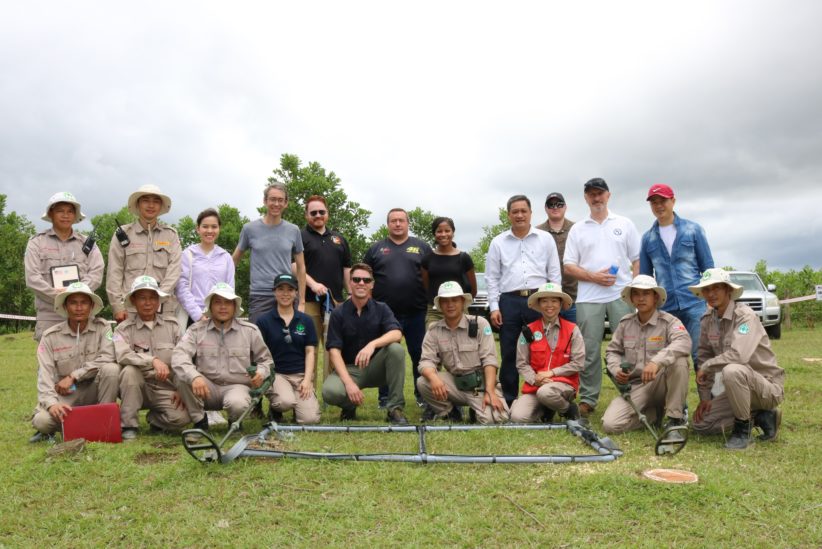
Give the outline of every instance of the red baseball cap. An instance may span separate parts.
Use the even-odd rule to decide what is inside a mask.
[[[648,191],[648,195],[646,200],[650,200],[653,196],[660,196],[664,198],[674,198],[674,193],[670,186],[663,184],[653,184]]]

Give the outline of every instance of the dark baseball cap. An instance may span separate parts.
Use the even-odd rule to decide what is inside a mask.
[[[296,279],[293,275],[289,274],[280,274],[275,277],[274,282],[274,289],[283,284],[286,284],[290,286],[295,289],[298,289],[298,284]]]
[[[607,184],[604,179],[600,178],[593,178],[585,183],[584,188],[584,193],[592,189],[597,189],[607,191],[609,191],[609,188]]]
[[[561,201],[562,202],[566,202],[563,195],[561,193],[557,192],[552,192],[546,197],[545,204],[547,206],[551,200]]]

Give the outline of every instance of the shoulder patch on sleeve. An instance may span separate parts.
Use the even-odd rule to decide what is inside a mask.
[[[520,335],[518,340],[518,344],[520,345],[524,345],[526,344],[526,340],[525,340],[524,336]]]
[[[742,324],[738,327],[738,332],[743,335],[749,334],[750,328],[747,322]]]
[[[486,326],[483,331],[484,335],[488,336],[492,335],[492,330],[490,326]]]
[[[113,333],[111,329],[109,328],[105,334],[106,339],[110,341],[114,340],[113,339]]]

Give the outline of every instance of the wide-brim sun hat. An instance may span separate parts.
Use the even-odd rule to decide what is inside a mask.
[[[69,192],[58,192],[50,197],[44,213],[40,218],[44,221],[52,222],[50,215],[51,209],[57,204],[62,202],[74,205],[76,216],[74,224],[81,222],[85,217],[81,210],[81,205],[74,195]]]
[[[563,292],[561,286],[550,282],[540,285],[535,293],[528,297],[527,303],[528,307],[537,311],[542,311],[539,307],[539,299],[548,297],[559,298],[562,302],[562,308],[566,309],[570,308],[573,302],[572,298],[567,293]]]
[[[70,295],[77,294],[81,294],[89,296],[92,300],[93,306],[90,317],[96,316],[103,308],[103,300],[91,290],[88,285],[82,282],[74,282],[67,287],[64,291],[55,296],[54,307],[55,312],[64,318],[68,317],[64,304],[66,300]]]
[[[736,300],[741,296],[744,291],[742,286],[732,282],[728,271],[720,268],[711,268],[704,272],[700,281],[697,285],[689,286],[689,290],[698,297],[702,298],[702,289],[708,286],[722,283],[726,284],[732,288],[731,299]]]
[[[660,297],[656,307],[659,308],[667,301],[667,293],[665,289],[659,286],[654,278],[648,275],[638,275],[621,291],[621,296],[622,300],[633,307],[633,304],[631,300],[631,290],[634,289],[653,290]]]
[[[123,302],[128,303],[132,295],[141,290],[149,290],[155,292],[159,297],[161,303],[166,301],[169,295],[169,294],[160,290],[159,285],[153,277],[147,275],[143,275],[134,279],[132,283],[131,288],[128,293],[124,295]]]
[[[138,190],[134,192],[129,196],[128,203],[128,208],[130,212],[136,216],[139,216],[139,210],[137,204],[140,198],[147,195],[153,195],[157,196],[162,200],[163,206],[159,215],[162,215],[170,211],[172,202],[170,197],[162,192],[158,186],[151,184],[141,185]]]
[[[446,281],[439,286],[437,296],[434,297],[434,305],[437,310],[442,310],[439,305],[440,298],[463,297],[463,311],[467,311],[473,300],[473,296],[469,293],[464,292],[461,285],[457,282],[453,281]]]
[[[227,283],[220,282],[214,285],[209,292],[204,301],[205,305],[205,315],[211,318],[211,313],[210,309],[212,297],[216,295],[235,302],[235,317],[238,317],[242,314],[243,310],[241,306],[242,302],[242,298],[236,295],[233,288]]]

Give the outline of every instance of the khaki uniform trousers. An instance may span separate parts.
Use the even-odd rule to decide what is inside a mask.
[[[466,405],[473,409],[480,424],[491,424],[508,422],[509,416],[509,410],[502,393],[501,387],[498,383],[495,389],[497,397],[503,402],[504,412],[497,412],[490,405],[486,405],[483,411],[484,392],[462,391],[457,388],[453,375],[446,371],[441,371],[437,374],[444,384],[448,393],[446,401],[437,400],[434,396],[429,380],[421,375],[417,380],[416,385],[418,390],[425,401],[434,411],[439,416],[443,416],[449,413],[455,405],[460,406]]]
[[[191,385],[186,383],[177,383],[177,386],[192,422],[197,423],[203,418],[205,410],[227,410],[229,422],[235,421],[247,409],[251,402],[250,386],[242,384],[217,385],[201,375],[209,390],[209,398],[201,399],[193,393]]]
[[[144,372],[138,367],[127,365],[122,368],[120,374],[120,386],[121,404],[120,411],[122,428],[139,428],[138,413],[141,409],[148,409],[147,421],[152,425],[164,431],[181,431],[191,420],[186,410],[175,408],[172,398],[176,390],[170,381],[162,383],[155,380],[153,372]]]
[[[654,380],[645,384],[640,383],[632,384],[630,394],[631,399],[646,416],[650,422],[662,419],[656,410],[664,408],[667,418],[682,418],[688,390],[689,369],[686,356],[676,360],[674,364],[659,372]],[[619,395],[610,403],[603,416],[603,431],[610,434],[617,434],[632,430],[641,428],[642,424],[630,404]]]
[[[784,398],[784,388],[780,385],[770,381],[747,365],[735,364],[728,364],[722,370],[722,378],[726,391],[713,399],[710,411],[704,415],[701,422],[694,422],[692,426],[695,432],[702,434],[716,434],[732,429],[735,419],[746,420],[750,419],[752,411],[776,409]]]
[[[539,387],[536,393],[527,394],[523,392],[511,405],[511,421],[515,423],[530,423],[538,421],[542,418],[545,407],[556,412],[563,413],[567,410],[576,393],[575,389],[570,385],[564,382],[550,382]]]
[[[299,388],[304,379],[304,374],[276,374],[272,385],[267,394],[272,409],[280,412],[295,411],[296,420],[297,424],[315,424],[320,422],[320,413],[319,402],[314,392],[306,400],[300,397]]]
[[[98,385],[96,381],[76,383],[76,388],[74,392],[68,395],[59,395],[58,398],[59,403],[68,405],[73,407],[78,406],[98,404]],[[32,419],[32,424],[35,429],[41,433],[49,435],[61,429],[61,422],[57,420],[50,414],[48,410],[39,405],[37,406]]]

